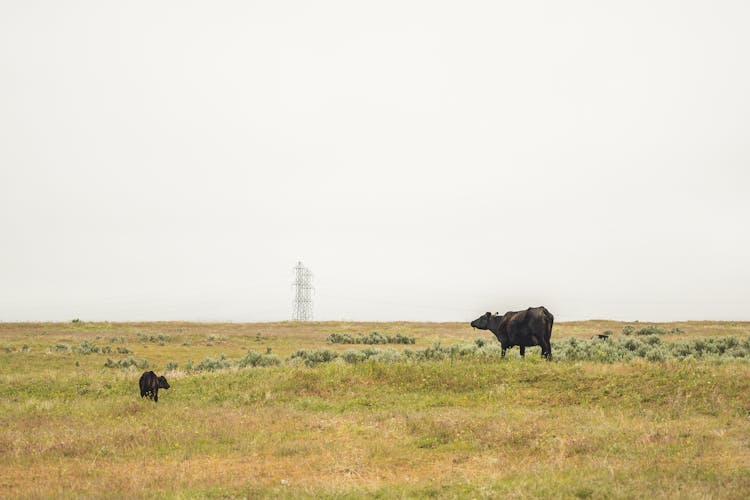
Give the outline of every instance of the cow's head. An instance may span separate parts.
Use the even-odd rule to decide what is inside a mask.
[[[169,389],[170,387],[168,383],[166,378],[163,376],[159,376],[157,380],[158,380],[158,387],[164,389]]]
[[[490,319],[493,315],[489,312],[486,312],[485,314],[476,319],[469,324],[474,328],[485,330],[489,329]]]

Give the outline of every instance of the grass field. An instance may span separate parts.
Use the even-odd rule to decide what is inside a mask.
[[[530,349],[522,361],[516,348],[504,361],[483,351],[464,356],[389,358],[350,363],[342,358],[309,366],[291,357],[299,350],[344,352],[369,346],[326,343],[333,333],[401,335],[415,338],[414,345],[381,345],[378,349],[427,353],[438,343],[444,347],[473,344],[477,338],[495,344],[491,334],[457,323],[274,323],[250,324],[150,323],[0,323],[0,497],[126,497],[381,497],[750,498],[750,364],[741,348],[750,340],[750,323],[696,322],[661,324],[660,344],[732,337],[735,356],[661,361],[637,359],[626,362],[572,361],[561,356],[551,363],[540,360],[538,348]],[[555,324],[552,340],[575,338],[585,343],[594,334],[609,330],[619,339],[626,324],[599,320]],[[172,389],[161,391],[159,404],[138,397],[138,378],[145,368],[166,374]],[[252,350],[276,362],[261,367],[239,366]]]

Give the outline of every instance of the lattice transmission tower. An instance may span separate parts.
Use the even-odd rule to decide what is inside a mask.
[[[312,293],[313,289],[312,282],[312,272],[304,266],[301,261],[294,267],[295,275],[295,279],[293,286],[295,291],[294,295],[293,312],[292,320],[299,321],[311,321],[313,318],[313,312]]]

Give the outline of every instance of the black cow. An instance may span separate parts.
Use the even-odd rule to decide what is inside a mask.
[[[143,373],[139,381],[141,397],[147,396],[157,402],[158,402],[158,388],[167,389],[171,388],[164,376],[157,376],[153,371],[149,371]]]
[[[554,317],[545,307],[541,306],[518,312],[508,312],[503,315],[492,315],[489,311],[470,323],[472,327],[484,330],[491,330],[501,344],[502,350],[501,357],[505,356],[506,349],[515,346],[519,346],[521,356],[525,356],[525,347],[541,345],[541,355],[548,360],[552,359],[550,340]]]

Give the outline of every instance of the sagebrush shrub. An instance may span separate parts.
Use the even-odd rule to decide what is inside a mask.
[[[263,367],[280,365],[281,361],[278,356],[271,354],[262,355],[252,349],[243,359],[239,361],[239,366],[242,368],[250,366],[253,367]]]
[[[359,334],[355,337],[348,333],[334,333],[329,335],[327,339],[327,343],[338,344],[367,344],[371,345],[380,344],[415,344],[415,338],[406,336],[399,333],[393,336],[385,335],[377,332],[373,332],[368,335]]]
[[[108,358],[104,365],[105,367],[110,368],[123,368],[136,367],[140,369],[145,369],[149,367],[149,363],[146,359],[142,359],[138,360],[132,357],[128,357],[117,361],[113,361],[112,359]]]
[[[97,345],[86,340],[83,340],[74,350],[82,354],[86,354],[97,353],[99,352],[99,348]]]
[[[290,360],[294,361],[301,362],[308,366],[314,366],[320,363],[324,363],[332,361],[338,357],[338,353],[337,352],[325,349],[323,350],[299,350],[291,355]]]
[[[639,336],[664,334],[665,332],[657,326],[648,326],[635,330],[634,334]]]
[[[231,361],[227,360],[224,354],[221,354],[219,358],[213,358],[207,357],[197,365],[194,369],[196,371],[206,371],[210,372],[228,368],[232,365]]]
[[[138,333],[137,336],[139,341],[142,342],[157,343],[162,344],[171,341],[172,337],[169,335],[162,334],[154,335],[150,335],[142,333]]]

